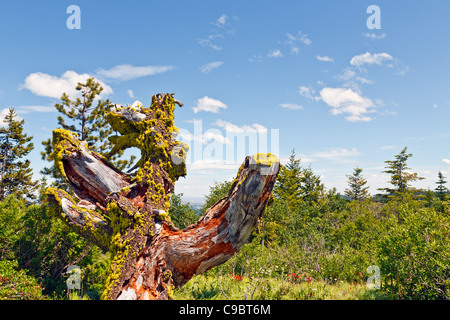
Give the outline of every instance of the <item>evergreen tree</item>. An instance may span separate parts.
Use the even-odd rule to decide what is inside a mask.
[[[388,182],[393,185],[393,188],[379,188],[378,190],[386,191],[389,195],[393,196],[397,195],[401,195],[410,190],[410,182],[424,179],[423,177],[419,177],[417,173],[410,173],[406,171],[410,169],[405,162],[413,155],[411,153],[407,154],[407,146],[397,155],[395,155],[396,160],[389,160],[384,162],[388,164],[386,167],[387,170],[381,172],[386,173],[391,174],[391,180]]]
[[[296,158],[295,150],[293,149],[290,156],[289,161],[286,165],[281,165],[280,170],[273,193],[277,198],[288,201],[291,204],[295,205],[301,198],[301,194],[302,168],[300,165],[301,160]]]
[[[310,166],[302,170],[301,181],[300,195],[302,200],[310,204],[314,202],[318,202],[321,197],[322,199],[325,195],[325,189],[324,185],[320,182],[320,176],[314,174]]]
[[[345,190],[345,194],[349,199],[358,201],[367,199],[370,196],[368,191],[369,187],[366,187],[367,180],[362,176],[363,169],[356,167],[352,175],[347,175],[349,188]]]
[[[444,177],[441,171],[439,171],[438,176],[438,181],[435,183],[438,185],[435,189],[436,192],[438,196],[441,200],[445,200],[445,198],[449,191],[448,188],[445,187],[445,184],[448,182],[444,179],[446,179],[446,177]]]
[[[19,198],[27,197],[31,199],[35,198],[34,192],[36,191],[37,185],[32,179],[32,170],[29,160],[25,158],[33,149],[32,137],[28,137],[24,132],[24,120],[16,120],[17,115],[14,109],[10,108],[4,120],[5,126],[0,129],[0,147],[1,167],[0,200],[4,199],[9,195],[14,194]]]
[[[86,80],[86,83],[78,83],[76,90],[81,92],[81,96],[72,101],[67,94],[63,93],[60,103],[55,104],[56,109],[63,115],[58,116],[58,123],[61,128],[77,133],[80,140],[86,141],[91,149],[108,158],[117,168],[121,170],[131,165],[134,159],[133,155],[129,161],[119,159],[123,152],[108,157],[108,153],[113,148],[108,139],[114,132],[104,118],[109,108],[107,107],[111,104],[109,100],[101,100],[97,98],[103,90],[99,82],[96,82],[92,76]],[[54,180],[53,185],[57,187],[68,191],[69,187],[67,182],[61,175],[54,165],[50,167],[46,167],[40,172],[46,176],[50,176]],[[53,150],[51,139],[41,142],[44,146],[44,150],[41,154],[43,160],[52,161],[51,156]],[[98,100],[96,106],[93,105],[96,99]]]

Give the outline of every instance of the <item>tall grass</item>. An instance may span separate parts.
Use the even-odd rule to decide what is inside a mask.
[[[191,279],[186,285],[175,291],[174,299],[179,300],[286,300],[367,300],[382,299],[386,298],[379,291],[369,290],[363,282],[350,283],[342,281],[332,284],[319,280],[300,280],[290,275],[285,279],[266,277],[254,277],[238,276],[231,274],[218,276],[205,274],[197,276]]]

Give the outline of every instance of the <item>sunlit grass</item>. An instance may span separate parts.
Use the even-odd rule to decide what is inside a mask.
[[[342,281],[338,281],[332,284],[312,279],[291,281],[295,279],[289,278],[284,279],[267,277],[263,278],[254,278],[234,276],[232,274],[219,276],[201,275],[193,277],[186,285],[175,291],[174,299],[183,300],[224,300],[228,299],[235,300],[337,300],[366,300],[381,299],[382,297],[378,291],[374,290],[369,290],[364,283],[350,283]]]

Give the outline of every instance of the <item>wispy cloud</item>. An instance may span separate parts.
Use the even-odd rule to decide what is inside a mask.
[[[305,86],[300,86],[299,89],[299,93],[304,97],[310,100],[316,100],[319,98],[315,96],[315,91],[313,88]]]
[[[443,161],[443,162],[449,165],[450,165],[450,159],[447,159],[445,158],[441,160]]]
[[[247,132],[258,133],[265,133],[268,131],[266,127],[260,124],[256,123],[249,125],[238,126],[230,122],[219,119],[213,124],[215,125],[224,128],[226,132],[227,131],[234,133],[243,133]]]
[[[133,79],[143,77],[164,73],[172,70],[176,67],[172,66],[156,66],[152,65],[144,66],[135,66],[128,64],[124,64],[122,65],[118,65],[110,69],[105,70],[101,68],[96,71],[97,75],[103,78],[110,80],[120,80],[124,81]]]
[[[214,35],[210,35],[206,38],[200,39],[198,41],[199,44],[204,47],[208,47],[214,50],[219,51],[223,49],[224,48],[220,46],[215,44],[213,41],[214,39],[219,38],[223,38],[223,35],[221,34],[218,34]]]
[[[267,55],[268,57],[273,58],[279,58],[283,57],[283,56],[282,52],[278,49],[276,49],[269,51],[269,53]]]
[[[202,66],[199,68],[201,72],[205,74],[209,73],[213,70],[223,65],[224,62],[220,61],[214,61],[216,62],[211,62]]]
[[[216,159],[201,159],[203,160],[198,160],[188,165],[188,169],[192,171],[201,171],[209,169],[220,170],[231,170],[235,171],[238,170],[241,164],[233,161],[220,160]]]
[[[350,61],[350,64],[354,66],[362,66],[366,64],[369,65],[373,64],[380,65],[384,62],[394,60],[394,58],[389,54],[384,52],[382,53],[374,53],[366,52],[366,53],[354,56]]]
[[[228,19],[228,16],[225,14],[222,15],[218,18],[214,24],[219,27],[223,28],[225,26]]]
[[[234,34],[236,29],[230,29],[231,20],[238,20],[238,16],[229,17],[225,14],[223,14],[218,18],[211,24],[216,27],[211,30],[210,34],[205,37],[201,38],[197,40],[198,44],[204,47],[210,48],[216,51],[223,50],[223,46],[220,45],[216,42],[220,39],[224,39],[226,34]]]
[[[300,52],[299,45],[302,44],[306,46],[311,46],[312,42],[308,37],[308,35],[299,30],[296,34],[286,33],[287,38],[284,42],[284,44],[289,46],[292,54],[297,54]]]
[[[79,92],[75,88],[79,82],[84,83],[91,75],[86,73],[80,74],[74,71],[65,71],[60,77],[40,72],[32,73],[27,76],[24,83],[20,88],[20,89],[24,88],[29,90],[36,95],[54,98],[61,98],[62,94],[65,93],[72,97],[75,96],[79,96]],[[97,80],[103,88],[102,95],[108,95],[113,93],[112,88],[101,81]]]
[[[385,52],[379,53],[374,53],[366,52],[366,53],[353,56],[350,61],[351,65],[360,69],[366,65],[384,65],[395,70],[395,74],[400,75],[404,75],[409,71],[409,67],[400,60]]]
[[[316,158],[333,161],[349,161],[349,158],[355,157],[360,155],[361,153],[356,149],[358,148],[353,148],[349,150],[344,148],[328,148],[323,151],[316,152],[310,155],[311,157]]]
[[[46,113],[51,112],[55,112],[57,111],[55,107],[53,106],[40,106],[34,105],[36,106],[29,105],[31,106],[20,106],[14,107],[14,108],[18,114],[24,114],[32,112]]]
[[[326,56],[323,56],[323,57],[319,55],[317,55],[316,58],[317,60],[325,62],[334,62],[334,59],[330,57]]]
[[[190,133],[180,133],[179,138],[183,140],[183,142],[188,142],[197,141],[203,144],[203,145],[207,145],[213,141],[218,141],[219,143],[226,144],[230,144],[231,142],[228,138],[224,137],[222,133],[218,132],[215,132],[214,129],[209,129],[207,131],[200,135],[194,135]]]
[[[283,103],[285,104],[280,104],[280,107],[287,109],[294,110],[302,110],[303,108],[303,106],[295,104],[289,103]]]
[[[253,55],[250,59],[249,57],[249,61],[253,63],[254,62],[262,62],[263,60],[263,59],[262,55],[255,55],[257,54]]]
[[[195,114],[201,111],[209,112],[216,113],[217,113],[222,109],[227,109],[227,105],[222,102],[219,100],[211,98],[207,96],[204,96],[204,97],[197,100],[196,106],[192,108]]]

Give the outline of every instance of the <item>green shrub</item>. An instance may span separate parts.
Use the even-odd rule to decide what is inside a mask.
[[[387,291],[393,297],[401,299],[449,299],[450,271],[450,220],[448,215],[429,208],[414,210],[408,206],[404,206],[399,209],[398,216],[391,216],[386,222],[386,231],[380,239],[377,247],[378,251],[378,261]]]
[[[18,270],[18,264],[16,260],[0,260],[0,300],[34,300],[47,299],[42,293],[43,289],[35,278],[29,275],[23,270]]]

